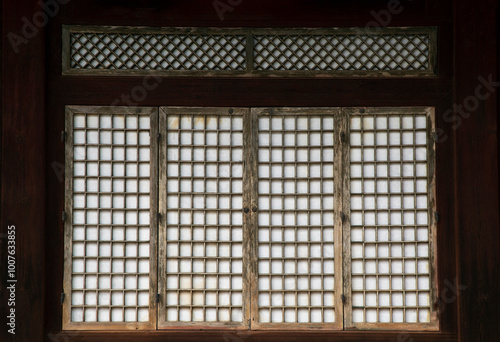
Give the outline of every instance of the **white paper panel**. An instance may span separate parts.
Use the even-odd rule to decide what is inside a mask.
[[[334,322],[334,237],[333,204],[334,192],[333,165],[333,117],[288,115],[284,116],[260,116],[259,121],[259,171],[258,290],[259,322],[264,323],[288,322],[293,323],[321,323]]]
[[[242,191],[243,125],[241,116],[167,115],[167,203],[166,252],[167,256],[166,317],[167,322],[242,322],[243,317],[242,308]]]
[[[74,155],[73,186],[73,233],[72,237],[73,245],[71,309],[71,321],[76,322],[147,322],[149,318],[149,266],[150,204],[149,188],[150,184],[149,163],[150,157],[149,134],[149,114],[73,114],[73,151]]]
[[[427,115],[373,115],[365,114],[360,116],[355,115],[350,117],[351,219],[352,290],[353,323],[430,323],[430,290],[427,163]]]

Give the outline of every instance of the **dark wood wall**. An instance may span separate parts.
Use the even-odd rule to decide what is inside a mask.
[[[437,333],[401,333],[342,332],[316,334],[314,340],[373,341],[457,341],[500,341],[500,274],[497,270],[500,245],[497,118],[498,108],[498,92],[495,86],[470,114],[449,114],[454,105],[470,104],[482,78],[498,80],[498,3],[494,0],[473,3],[465,0],[401,0],[402,12],[388,16],[379,16],[381,26],[438,26],[438,77],[413,79],[353,78],[305,79],[164,78],[140,105],[241,106],[436,106],[437,126],[445,139],[437,146],[437,182],[439,283],[441,298],[441,331]],[[143,81],[141,77],[90,77],[61,75],[61,24],[101,25],[235,27],[363,27],[382,13],[387,14],[389,0],[295,0],[283,1],[243,0],[221,20],[211,1],[193,0],[59,0],[59,9],[47,25],[40,25],[36,33],[23,36],[23,28],[42,7],[34,0],[3,1],[2,26],[2,80],[1,221],[0,234],[6,234],[7,226],[15,224],[17,233],[17,272],[16,335],[8,334],[5,323],[0,330],[0,341],[32,341],[151,340],[178,339],[179,335],[154,332],[144,334],[61,333],[61,306],[63,250],[63,227],[62,223],[64,147],[59,137],[64,125],[64,105],[109,105]],[[7,315],[6,238],[0,235],[0,252],[1,271],[0,312],[3,321]],[[252,333],[247,340],[305,340],[306,335],[278,332],[272,334]],[[214,333],[190,333],[191,340],[236,341],[245,335]],[[457,300],[455,292],[458,285],[464,287]],[[24,39],[19,43],[10,32]]]
[[[2,1],[2,122],[1,167],[0,277],[1,281],[0,296],[0,314],[1,318],[0,341],[41,341],[43,334],[44,307],[45,253],[46,210],[45,173],[45,97],[46,93],[45,80],[45,30],[41,29],[35,34],[27,31],[29,38],[23,38],[21,45],[14,44],[18,49],[14,49],[8,37],[10,32],[22,38],[22,17],[31,18],[39,8],[35,1],[21,0],[17,2]],[[14,224],[16,228],[16,304],[16,334],[12,335],[7,332],[8,299],[7,280],[7,227]],[[11,40],[17,38],[10,34]]]
[[[455,49],[455,72],[454,103],[463,107],[475,108],[457,129],[455,136],[456,187],[457,196],[454,200],[456,222],[457,266],[458,282],[467,286],[459,298],[459,307],[460,336],[462,341],[500,341],[500,335],[500,249],[498,173],[498,121],[500,84],[498,75],[499,59],[498,51],[499,39],[499,1],[473,4],[466,1],[458,1],[454,13]],[[484,83],[490,84],[489,79],[497,80],[497,84],[490,89],[491,96],[475,104],[473,97],[484,98]]]

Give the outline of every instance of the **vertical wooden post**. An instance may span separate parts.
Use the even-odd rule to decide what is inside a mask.
[[[36,0],[21,0],[14,2],[3,2],[2,25],[2,99],[1,190],[0,260],[1,264],[0,311],[3,323],[0,332],[0,341],[41,341],[43,336],[44,270],[45,182],[45,60],[44,29],[48,17]],[[7,283],[7,237],[7,227],[15,225],[15,283]],[[11,308],[15,308],[15,335],[8,332],[6,318]],[[6,304],[11,292],[6,289],[6,284],[15,284],[15,307]]]
[[[459,336],[461,341],[498,341],[500,337],[500,326],[497,321],[500,316],[500,298],[498,294],[500,286],[500,275],[498,268],[500,257],[498,250],[500,242],[498,163],[498,94],[500,90],[498,86],[498,58],[497,54],[498,36],[498,1],[490,0],[472,4],[467,0],[454,1],[455,63],[454,107],[450,116],[455,126],[456,191],[455,204],[457,247],[457,262],[458,284],[451,281],[448,289],[442,289],[442,300],[452,299],[458,291]],[[458,286],[467,286],[460,291]]]

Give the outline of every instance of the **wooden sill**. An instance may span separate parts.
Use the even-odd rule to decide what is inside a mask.
[[[316,342],[349,341],[349,342],[374,341],[417,342],[454,342],[458,341],[458,335],[454,333],[432,332],[421,332],[401,331],[397,332],[351,331],[316,332],[310,331],[305,332],[283,331],[246,331],[242,332],[230,331],[142,331],[133,332],[112,331],[63,331],[56,334],[46,334],[46,341],[53,341],[53,337],[57,340],[85,342],[106,341],[136,342],[140,339],[141,342],[166,341],[175,341],[240,342],[267,341],[278,342],[282,341],[291,342],[297,342],[301,341]]]

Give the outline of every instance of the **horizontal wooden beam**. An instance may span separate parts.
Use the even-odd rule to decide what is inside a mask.
[[[305,341],[324,342],[330,342],[334,341],[345,342],[387,341],[404,342],[457,342],[457,334],[411,332],[389,333],[379,333],[367,331],[361,332],[352,331],[336,332],[292,332],[288,331],[284,331],[262,332],[264,331],[244,332],[202,331],[193,332],[183,331],[157,331],[148,333],[122,332],[62,332],[58,334],[52,334],[56,341],[75,341],[81,342],[106,341],[113,341],[134,342],[139,339],[145,342],[175,341],[212,342],[285,342],[301,342]]]
[[[369,79],[295,79],[250,79],[162,78],[157,79],[140,77],[85,77],[63,76],[55,80],[50,80],[49,85],[53,102],[76,105],[153,106],[175,105],[180,106],[310,106],[403,106],[434,105],[450,92],[451,81],[442,79],[395,79],[391,80]]]

